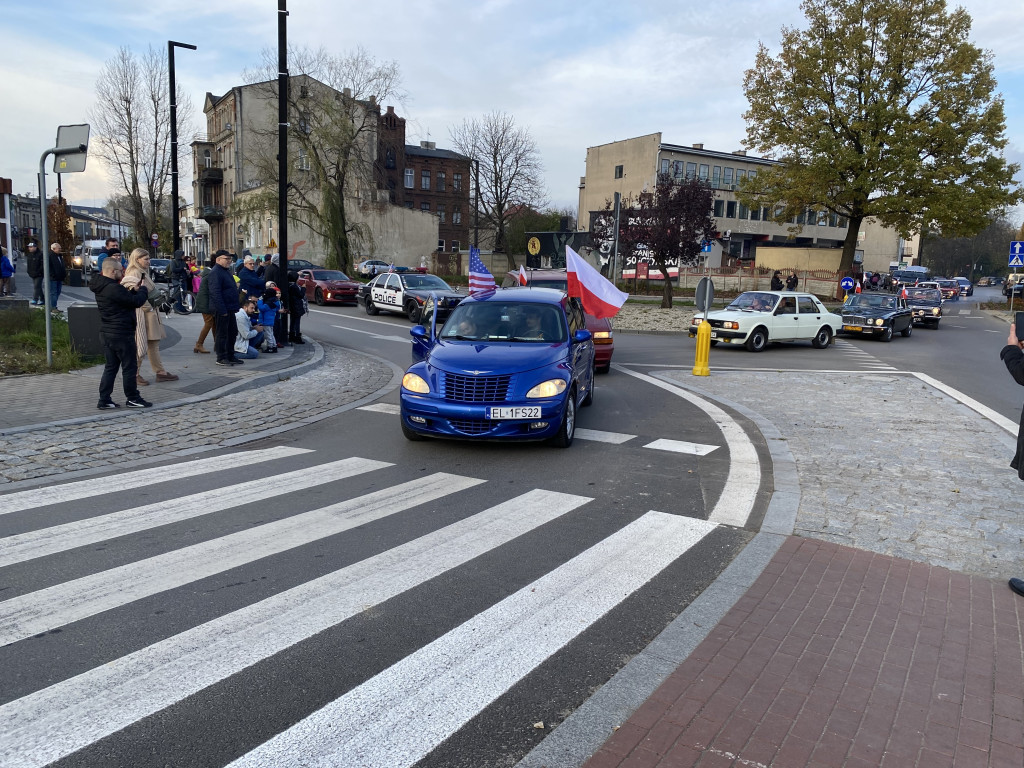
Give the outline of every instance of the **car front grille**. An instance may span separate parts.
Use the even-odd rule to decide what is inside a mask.
[[[491,430],[496,423],[488,420],[464,419],[453,419],[449,421],[452,428],[461,433],[469,435],[477,435],[485,433]]]
[[[461,402],[503,402],[507,400],[512,377],[508,375],[500,376],[469,376],[446,373],[442,373],[441,378],[442,389],[446,400]]]
[[[867,324],[866,318],[863,316],[845,315],[847,316],[843,316],[843,323],[847,325],[863,325]]]

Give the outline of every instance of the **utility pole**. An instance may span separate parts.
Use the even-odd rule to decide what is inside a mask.
[[[178,193],[178,166],[176,98],[175,66],[174,59],[174,48],[179,47],[194,50],[198,50],[195,45],[172,41],[168,41],[168,63],[170,98],[170,127],[171,159],[172,237],[172,252],[181,249],[181,240],[179,218]],[[160,212],[156,212],[158,221]]]
[[[287,65],[287,17],[286,0],[279,0],[278,19],[278,56],[279,64],[278,87],[279,135],[278,162],[279,184],[278,192],[279,196],[279,265],[282,278],[281,297],[282,306],[287,313],[291,311],[288,287],[288,231],[287,227],[288,215],[287,195],[288,191],[288,154],[287,150],[288,132],[288,95],[289,81]]]

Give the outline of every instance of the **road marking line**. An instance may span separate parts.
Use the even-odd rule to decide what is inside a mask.
[[[1019,425],[990,408],[932,377],[917,371],[911,374],[927,383],[992,421],[1015,437],[1018,435]]]
[[[575,429],[575,435],[578,439],[617,444],[621,444],[633,439],[637,436],[623,433],[618,433],[582,428]]]
[[[616,365],[617,370],[670,392],[703,410],[716,424],[726,440],[730,457],[728,475],[720,496],[708,518],[711,522],[739,527],[745,526],[751,513],[761,479],[760,464],[753,444],[740,425],[720,407],[686,390],[662,380]]]
[[[482,555],[593,500],[587,497],[536,489],[415,540],[233,612],[0,707],[0,722],[4,722],[4,746],[0,748],[0,764],[22,768],[45,765],[60,759],[353,616]]]
[[[395,404],[379,403],[368,405],[357,408],[357,410],[362,410],[366,411],[377,412],[393,415],[400,415],[400,406]]]
[[[700,541],[715,525],[704,521],[656,512],[650,512],[581,554],[380,673],[230,764],[237,768],[283,768],[312,765],[358,765],[364,768],[396,768],[415,764],[485,708]]]
[[[411,342],[411,338],[406,338],[395,336],[389,336],[375,333],[371,331],[367,331],[338,325],[332,325],[332,327],[344,330],[368,335],[376,339],[383,340],[388,340],[406,343]]]
[[[0,540],[0,567],[41,557],[173,523],[206,515],[289,493],[296,487],[306,487],[332,482],[393,465],[389,463],[354,457],[322,465],[305,468],[275,476],[271,487],[250,481],[177,498],[173,498],[134,508],[7,537]]]
[[[694,443],[685,441],[680,441],[661,438],[647,444],[642,447],[658,450],[701,456],[706,455],[718,448],[719,446]]]
[[[171,467],[165,465],[130,471],[115,475],[88,479],[64,484],[17,492],[0,497],[0,515],[7,514],[42,506],[53,505],[120,491],[135,489],[152,483],[167,482],[249,465],[312,452],[308,449],[281,446],[262,450],[246,451],[208,458],[195,459],[176,464]]]
[[[311,308],[310,312],[314,312],[331,315],[337,320],[346,320],[379,324],[394,328],[396,323],[387,322],[387,321],[368,318],[367,317],[355,316]]]
[[[114,608],[319,540],[477,485],[486,481],[445,473],[436,473],[425,478],[393,486],[373,493],[198,544],[22,595],[0,603],[0,647]]]

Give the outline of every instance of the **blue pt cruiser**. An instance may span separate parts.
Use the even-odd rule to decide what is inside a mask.
[[[594,346],[580,302],[557,290],[539,288],[498,290],[466,298],[455,308],[439,332],[419,325],[412,329],[414,363],[404,375],[400,392],[401,422],[404,435],[411,440],[434,437],[476,440],[548,440],[560,447],[568,447],[574,439],[577,407],[592,404],[595,374]]]

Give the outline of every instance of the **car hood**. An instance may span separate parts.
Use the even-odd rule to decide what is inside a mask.
[[[471,373],[475,375],[502,375],[519,373],[559,363],[566,357],[567,343],[548,344],[517,342],[501,343],[489,342],[483,343],[440,341],[429,351],[428,364],[447,373]]]
[[[350,281],[332,280],[321,280],[316,282],[333,289],[355,289],[359,287],[359,284]]]
[[[886,308],[865,306],[844,306],[842,309],[842,316],[852,315],[868,317],[885,317],[896,313],[898,310]]]
[[[713,310],[707,314],[708,319],[723,320],[751,320],[755,318],[768,318],[772,316],[771,312],[722,309],[720,310]],[[704,313],[698,311],[698,314],[703,315]]]
[[[906,299],[908,307],[913,308],[921,308],[925,307],[930,308],[941,306],[941,301],[937,300],[918,298],[910,298]]]
[[[456,298],[461,299],[466,297],[466,294],[440,289],[406,289],[407,294],[425,299],[430,297],[432,294],[436,295],[440,298]]]

